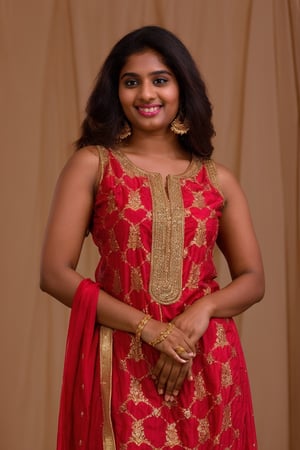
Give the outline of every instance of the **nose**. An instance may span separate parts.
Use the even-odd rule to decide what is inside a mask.
[[[151,80],[144,80],[142,84],[140,86],[139,97],[140,95],[140,100],[148,102],[154,99],[156,95],[155,92],[155,88]]]

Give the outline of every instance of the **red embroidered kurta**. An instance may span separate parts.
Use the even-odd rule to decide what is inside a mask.
[[[101,256],[96,272],[96,280],[104,290],[120,300],[141,310],[158,320],[166,322],[170,321],[196,300],[218,289],[213,256],[223,204],[223,196],[218,188],[214,163],[193,158],[187,170],[182,175],[168,176],[165,187],[160,175],[146,172],[138,168],[120,151],[109,151],[100,148],[101,179],[95,200],[92,225],[92,234]],[[102,449],[133,450],[167,450],[223,449],[246,450],[256,448],[256,441],[251,399],[245,363],[236,328],[233,319],[211,319],[208,330],[198,343],[196,356],[193,361],[193,381],[186,380],[175,402],[167,402],[158,394],[151,376],[151,371],[159,355],[157,350],[142,341],[138,346],[132,334],[100,327],[100,377],[99,396],[91,400],[100,404],[102,413],[101,426],[94,432],[101,437]],[[62,447],[58,450],[72,450],[78,447]],[[83,439],[77,438],[82,448],[85,444]]]

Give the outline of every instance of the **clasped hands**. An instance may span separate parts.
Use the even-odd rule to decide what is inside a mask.
[[[150,318],[152,316],[145,316],[141,322],[141,326],[138,326],[137,336],[160,351],[160,356],[152,371],[152,375],[159,394],[164,395],[165,401],[173,401],[179,393],[185,379],[192,380],[192,361],[196,354],[196,343],[208,326],[209,318],[204,321],[200,334],[182,331],[182,329],[192,329],[186,325],[185,320],[180,320],[180,316],[170,323],[163,323]]]

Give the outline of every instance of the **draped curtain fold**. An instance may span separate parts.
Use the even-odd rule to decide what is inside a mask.
[[[265,264],[267,288],[264,300],[237,319],[249,369],[260,448],[264,450],[297,450],[300,442],[300,368],[299,347],[300,233],[299,119],[300,65],[300,0],[141,0],[41,0],[0,0],[1,114],[1,247],[2,309],[0,317],[0,340],[2,363],[0,390],[2,403],[0,414],[0,448],[12,450],[53,449],[55,445],[58,407],[69,310],[39,291],[38,283],[41,243],[55,182],[61,168],[72,151],[72,142],[77,138],[86,100],[100,66],[113,44],[128,31],[146,24],[161,25],[176,33],[189,48],[206,82],[214,108],[214,121],[217,133],[214,143],[216,159],[231,168],[239,179],[247,195]],[[78,267],[82,274],[92,277],[97,260],[95,250],[88,238]],[[221,284],[228,282],[228,273],[221,255],[217,255]]]

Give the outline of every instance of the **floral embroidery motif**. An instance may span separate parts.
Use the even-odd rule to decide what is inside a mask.
[[[137,248],[141,248],[143,246],[141,241],[139,225],[130,225],[130,228],[128,242],[128,248],[136,250]]]
[[[217,337],[215,345],[215,348],[219,347],[223,347],[227,345],[229,345],[226,335],[225,329],[223,325],[218,323],[216,325],[217,329],[216,333]]]
[[[172,448],[175,446],[182,444],[178,437],[178,434],[176,428],[176,424],[174,423],[172,423],[167,425],[166,436],[166,446]]]
[[[207,394],[203,377],[200,372],[200,374],[196,375],[195,378],[195,397],[201,400],[205,398]]]
[[[141,268],[132,268],[131,271],[131,281],[132,289],[138,291],[138,292],[142,290],[143,287],[141,274],[140,269]]]
[[[134,403],[136,405],[139,403],[144,402],[146,403],[147,402],[146,398],[143,393],[141,385],[138,379],[131,378],[130,389],[130,393],[129,395],[131,399]]]
[[[138,445],[138,446],[144,443],[145,441],[145,436],[144,431],[143,424],[142,420],[138,420],[133,423],[132,432],[132,434],[131,441]]]
[[[200,220],[198,223],[194,238],[193,239],[191,243],[196,245],[196,246],[200,247],[205,244],[206,238],[206,225],[205,221]]]
[[[131,191],[129,194],[128,204],[128,208],[129,208],[135,211],[136,211],[143,207],[142,206],[140,195],[139,191]]]
[[[199,424],[197,429],[199,434],[199,440],[201,444],[203,444],[210,438],[209,423],[207,418],[202,418],[204,419],[199,419]]]
[[[186,286],[187,287],[190,289],[194,289],[198,286],[199,282],[200,274],[200,265],[198,264],[192,263],[192,266],[190,271],[188,280]]]
[[[227,387],[233,384],[232,375],[229,361],[226,361],[228,362],[222,364],[221,385],[222,384],[223,387]]]

